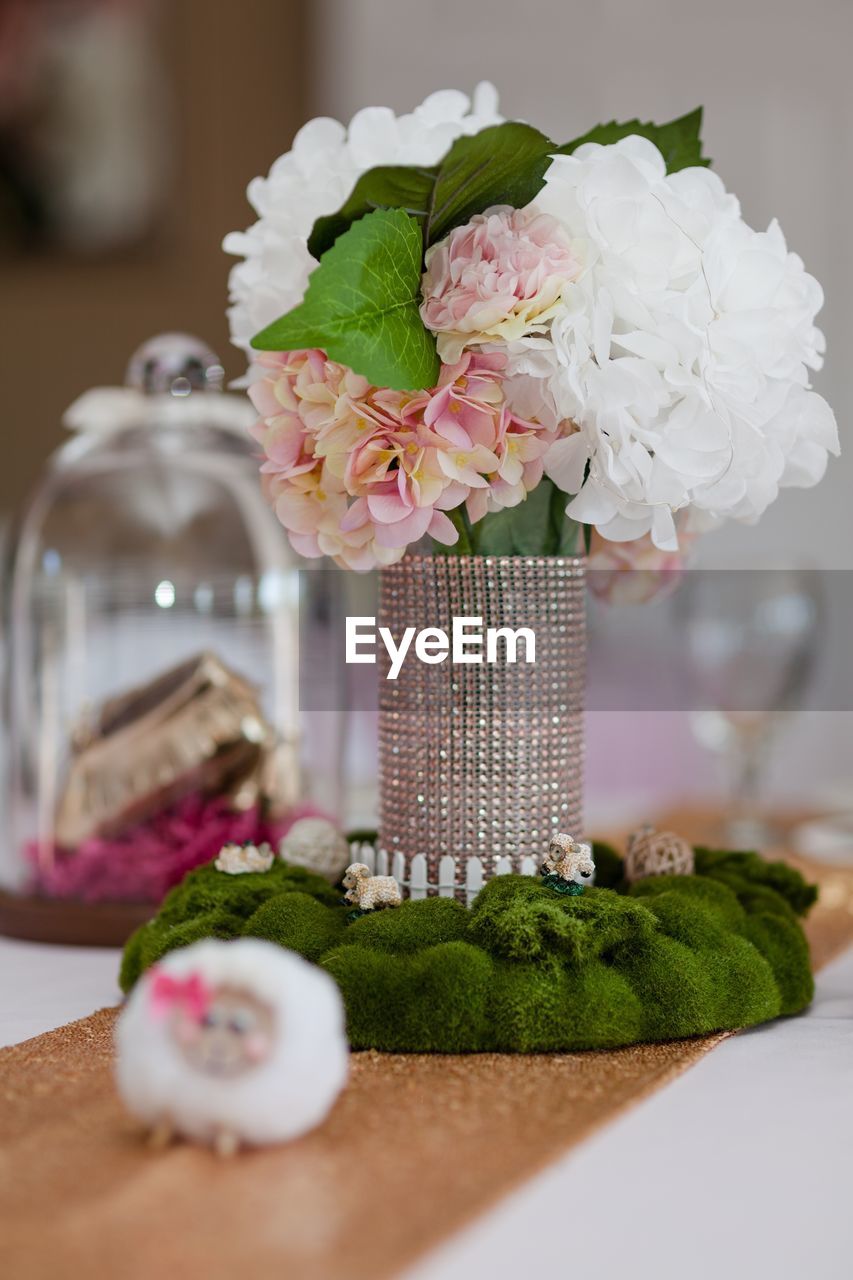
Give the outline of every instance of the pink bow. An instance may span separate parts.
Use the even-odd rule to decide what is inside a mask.
[[[199,973],[191,973],[185,978],[176,978],[154,967],[151,971],[150,982],[150,997],[151,1011],[155,1017],[164,1017],[174,1005],[181,1005],[189,1017],[196,1022],[201,1022],[210,1002],[211,992]]]

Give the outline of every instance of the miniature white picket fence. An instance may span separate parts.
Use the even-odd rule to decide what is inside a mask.
[[[446,856],[440,860],[438,882],[428,880],[427,858],[419,854],[412,859],[410,876],[406,878],[403,854],[397,853],[392,855],[370,842],[350,841],[351,861],[364,863],[373,875],[392,875],[398,881],[404,896],[413,899],[422,899],[428,896],[455,897],[457,890],[455,878],[456,867],[454,858]],[[467,862],[465,891],[469,905],[484,884],[483,865],[478,857],[470,857]],[[521,863],[521,874],[533,876],[540,874],[535,858],[525,856]],[[510,874],[513,870],[510,858],[501,858],[497,861],[495,875]]]

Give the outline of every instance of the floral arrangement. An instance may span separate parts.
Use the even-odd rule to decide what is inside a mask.
[[[244,259],[231,270],[231,334],[251,354],[249,385],[268,496],[298,552],[360,570],[395,562],[426,535],[449,554],[573,554],[581,526],[603,546],[620,543],[617,564],[674,556],[682,540],[727,518],[755,522],[784,486],[815,485],[838,444],[834,413],[810,385],[810,370],[820,369],[825,340],[814,322],[823,294],[773,222],[763,233],[752,229],[701,151],[701,109],[665,125],[611,122],[561,145],[527,124],[501,119],[493,87],[481,84],[471,100],[453,90],[434,94],[407,117],[377,107],[357,113],[347,129],[328,118],[311,121],[248,195],[260,218],[247,232],[229,235],[224,247]]]

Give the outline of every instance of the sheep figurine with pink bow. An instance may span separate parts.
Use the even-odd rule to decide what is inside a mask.
[[[244,1146],[260,1146],[295,1138],[323,1121],[347,1080],[349,1051],[344,1028],[343,1002],[331,977],[296,954],[257,939],[231,941],[206,940],[170,953],[140,979],[120,1016],[116,1028],[118,1090],[128,1108],[147,1128],[154,1143],[161,1146],[179,1135],[211,1146],[224,1156]]]

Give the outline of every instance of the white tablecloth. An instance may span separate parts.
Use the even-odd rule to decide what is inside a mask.
[[[664,1088],[510,1196],[411,1270],[406,1280],[559,1280],[568,1276],[591,1280],[711,1280],[850,1280],[853,1275],[853,949],[818,976],[817,1000],[806,1016],[776,1023],[726,1041],[676,1082]],[[14,1043],[116,1001],[116,952],[44,947],[0,939],[0,1044]]]

